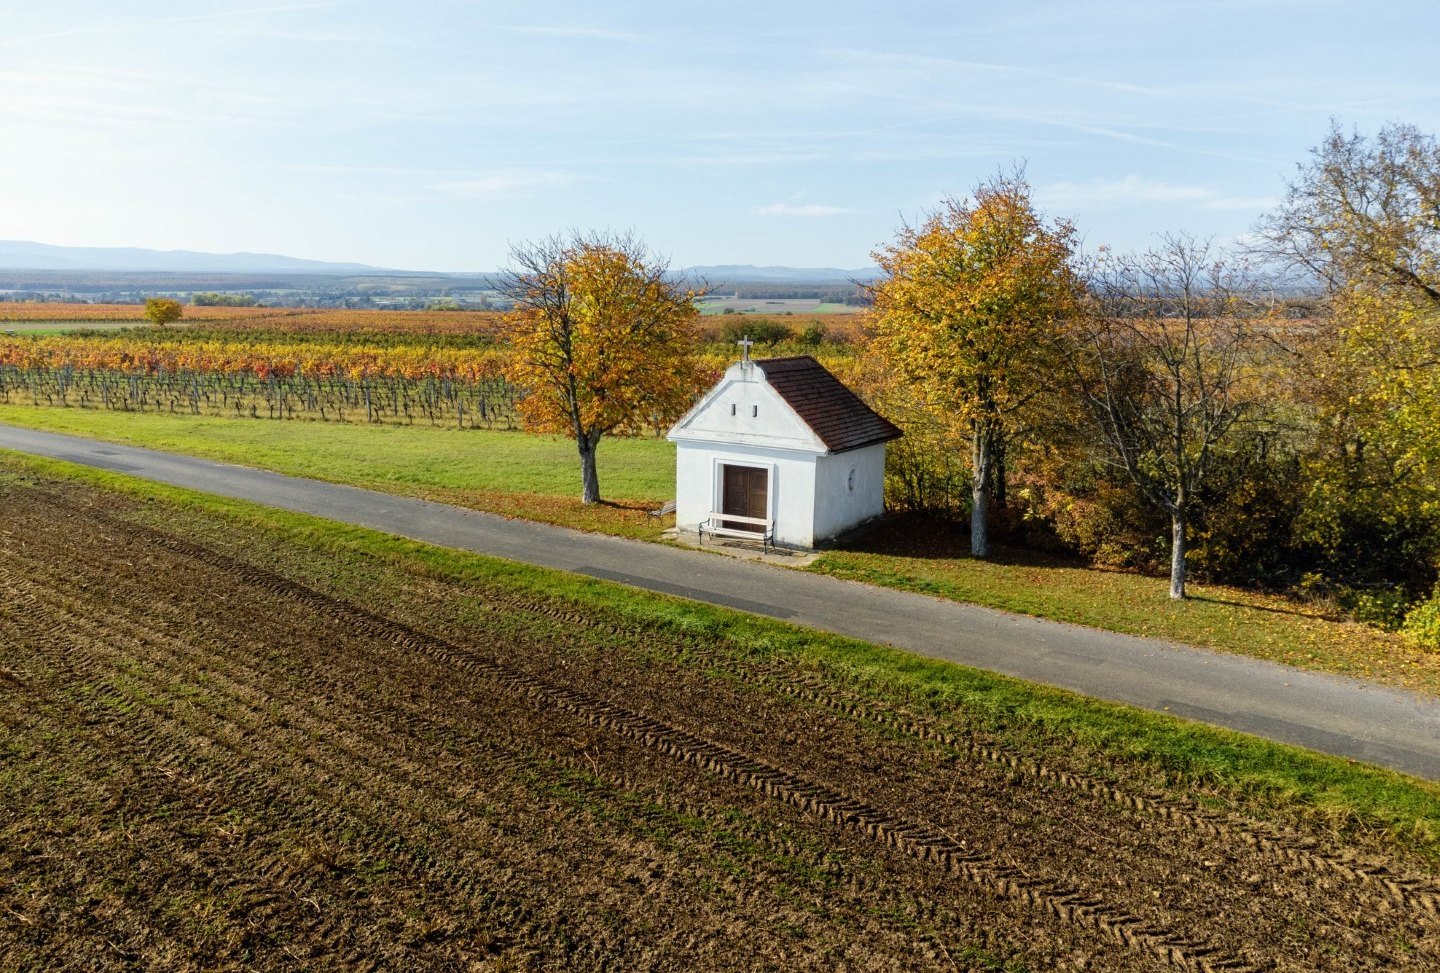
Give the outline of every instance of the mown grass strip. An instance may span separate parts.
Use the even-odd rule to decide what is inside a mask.
[[[1216,585],[1191,583],[1186,601],[1171,601],[1164,579],[1050,561],[1020,552],[982,562],[958,552],[946,557],[908,557],[890,552],[837,551],[828,553],[809,568],[817,573],[1106,630],[1191,644],[1299,667],[1384,682],[1440,696],[1440,654],[1430,653],[1390,632],[1335,617],[1323,608],[1275,596]]]
[[[578,462],[572,442],[561,437],[486,431],[160,415],[0,404],[0,422],[164,450],[452,504],[541,522],[644,540],[659,540],[665,524],[645,514],[674,496],[674,450],[668,442],[637,439],[606,439],[599,452],[602,489],[615,503],[588,506],[578,502]],[[1276,596],[1215,585],[1193,584],[1191,600],[1171,602],[1163,579],[1049,561],[1033,556],[977,561],[948,546],[928,557],[906,556],[914,533],[888,525],[877,549],[829,552],[809,569],[822,573],[1106,630],[1165,639],[1440,695],[1440,654],[1428,653],[1393,634],[1331,617],[1321,610]]]
[[[1092,774],[1170,796],[1286,823],[1304,822],[1362,836],[1366,842],[1402,849],[1432,867],[1440,866],[1440,786],[1386,770],[944,662],[720,608],[644,592],[611,583],[423,544],[373,531],[163,485],[67,463],[0,451],[0,467],[11,476],[44,476],[82,483],[164,505],[156,516],[175,526],[190,521],[220,533],[240,528],[265,541],[328,557],[373,559],[391,568],[464,584],[504,586],[630,624],[698,636],[738,658],[780,663],[818,672],[838,686],[942,718],[955,719],[1025,753],[1059,758]]]
[[[614,503],[587,506],[580,503],[579,459],[573,442],[563,437],[481,430],[228,418],[129,413],[87,409],[0,405],[0,423],[185,454],[297,476],[434,500],[542,522],[645,539],[658,538],[662,526],[645,513],[674,497],[674,447],[664,440],[612,438],[602,442],[598,454],[602,491]]]

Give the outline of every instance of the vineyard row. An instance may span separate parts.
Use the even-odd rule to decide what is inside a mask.
[[[513,430],[521,427],[516,407],[520,395],[517,389],[499,377],[467,381],[444,378],[371,377],[356,379],[343,376],[275,375],[261,377],[249,374],[187,371],[158,371],[140,374],[100,369],[25,367],[0,364],[0,403],[157,413],[411,425],[424,422],[437,427]]]

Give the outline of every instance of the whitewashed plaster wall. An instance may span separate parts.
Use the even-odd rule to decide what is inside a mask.
[[[760,447],[677,441],[676,525],[681,531],[695,532],[711,513],[720,509],[722,476],[719,466],[726,463],[770,469],[769,496],[770,516],[775,521],[774,540],[779,545],[808,549],[814,545],[815,455]]]
[[[884,511],[885,443],[881,443],[836,454],[823,455],[816,458],[813,536],[817,542],[829,539],[852,527],[881,515]]]
[[[884,443],[830,456],[825,444],[764,379],[761,369],[751,363],[732,364],[718,384],[671,430],[668,438],[677,444],[676,525],[682,531],[693,532],[721,506],[722,463],[770,468],[769,517],[775,521],[775,543],[805,549],[883,513]],[[855,470],[853,490],[849,476]]]

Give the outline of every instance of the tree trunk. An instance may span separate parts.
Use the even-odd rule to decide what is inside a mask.
[[[1184,508],[1172,508],[1172,548],[1170,598],[1176,600],[1183,600],[1186,596],[1185,588],[1186,578],[1186,538],[1185,534],[1186,518]]]
[[[600,436],[599,434],[583,434],[577,437],[577,444],[581,463],[582,481],[582,503],[591,504],[600,502],[601,498],[596,461],[596,453]]]
[[[988,520],[991,480],[991,438],[983,423],[976,423],[973,439],[972,472],[971,553],[974,558],[985,558],[989,556]]]
[[[1007,507],[1007,491],[1006,444],[1003,437],[997,435],[992,438],[992,494],[991,499],[995,508],[1002,511]]]

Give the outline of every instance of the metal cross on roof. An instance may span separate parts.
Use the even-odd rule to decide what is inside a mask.
[[[754,342],[746,336],[736,343],[742,348],[742,361],[746,362],[750,361],[750,349]]]

